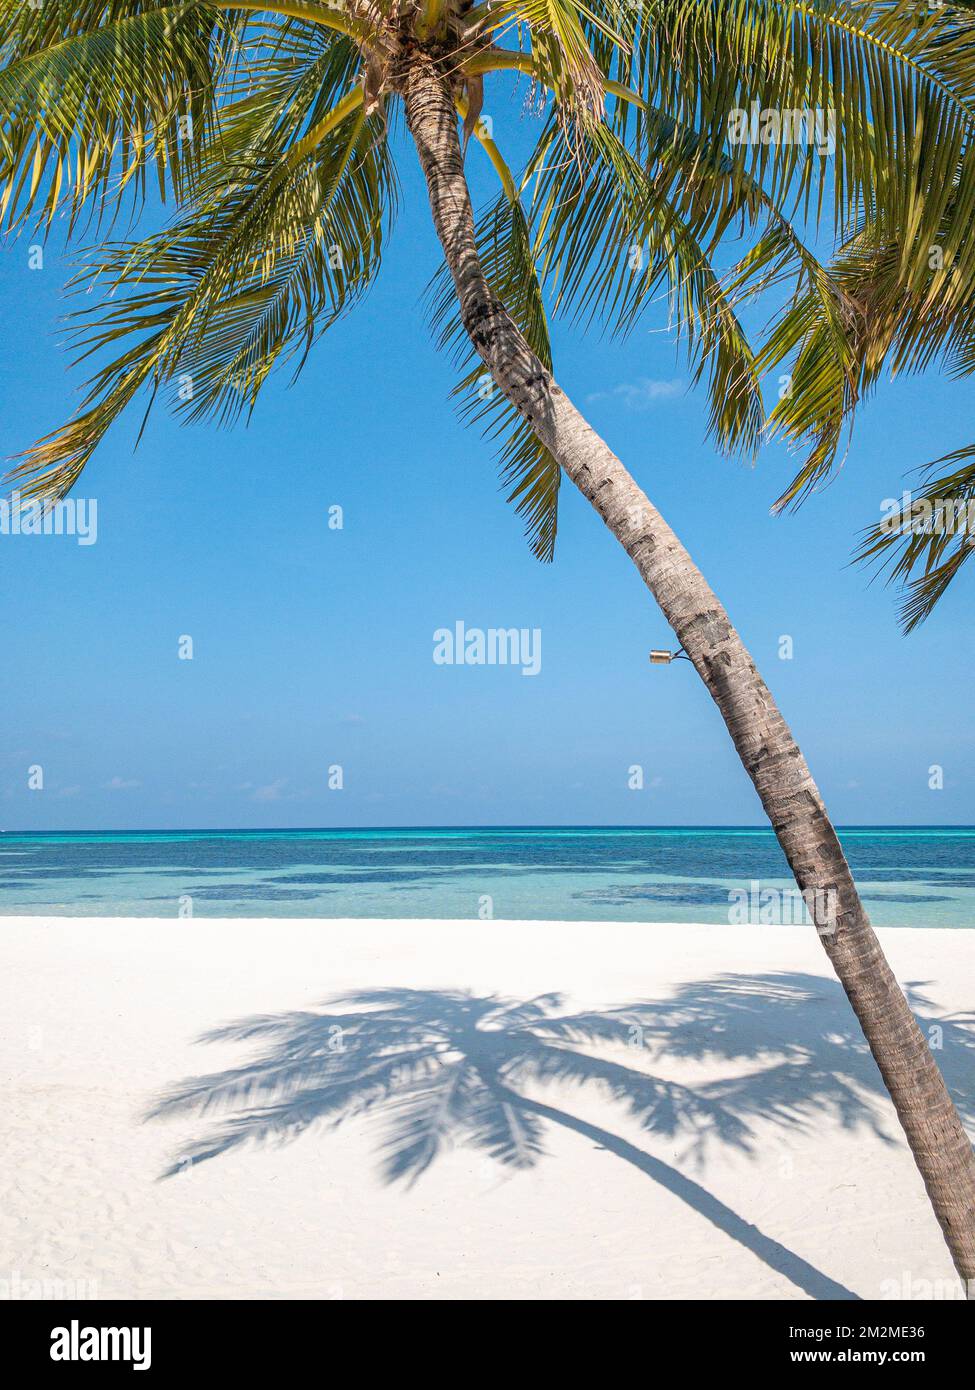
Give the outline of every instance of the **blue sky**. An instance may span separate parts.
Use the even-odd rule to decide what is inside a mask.
[[[670,643],[670,632],[618,544],[567,483],[555,564],[535,562],[499,490],[490,445],[456,421],[448,396],[454,376],[426,330],[419,298],[439,258],[418,178],[404,148],[404,205],[381,279],[363,305],[320,342],[296,387],[273,378],[248,428],[180,427],[159,411],[134,453],[138,409],[110,434],[76,491],[98,501],[98,543],[80,547],[72,537],[0,536],[0,572],[6,617],[1,679],[0,829],[535,823],[757,824],[762,811],[706,692],[687,663],[651,669],[647,650]],[[931,621],[910,639],[899,635],[893,594],[847,563],[856,536],[916,466],[971,439],[974,389],[929,375],[888,385],[863,410],[840,478],[796,515],[772,519],[768,506],[792,473],[784,450],[769,446],[754,469],[719,456],[705,438],[706,400],[691,390],[661,309],[624,344],[557,329],[557,375],[670,520],[724,602],[789,719],[838,823],[975,823],[975,747],[971,727],[970,576],[964,575]],[[41,270],[28,269],[28,241],[12,244],[0,257],[2,453],[12,456],[73,411],[82,377],[58,347],[68,262],[54,237]],[[433,632],[461,619],[469,626],[541,629],[542,667],[533,679],[510,667],[435,665]],[[468,158],[479,191],[491,192],[477,148]],[[944,789],[929,789],[931,765],[944,767]],[[644,768],[643,790],[628,789],[631,766]],[[30,766],[43,767],[43,789],[28,789]],[[193,637],[193,660],[177,657],[182,635]],[[329,529],[329,507],[343,507],[343,529]],[[328,789],[329,767],[342,766],[342,789]],[[793,638],[793,660],[779,660],[782,634]]]

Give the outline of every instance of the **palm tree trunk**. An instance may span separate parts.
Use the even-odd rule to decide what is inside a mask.
[[[726,612],[669,525],[542,365],[486,282],[477,253],[472,210],[450,88],[429,55],[415,51],[407,62],[401,79],[407,120],[425,177],[434,223],[454,282],[466,333],[496,382],[627,551],[715,701],[806,900],[828,904],[828,921],[816,920],[823,944],[856,1014],[890,1094],[956,1266],[971,1293],[975,1287],[975,1155],[933,1057],[888,964],[857,893],[848,864],[817,787],[787,725]]]

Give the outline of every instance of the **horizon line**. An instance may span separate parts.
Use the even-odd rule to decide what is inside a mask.
[[[491,823],[348,826],[295,826],[273,827],[209,826],[183,827],[151,826],[134,828],[92,827],[81,829],[51,829],[43,830],[23,828],[0,831],[0,836],[42,836],[46,835],[229,834],[373,834],[382,832],[483,831],[505,831],[542,832],[552,830],[601,830],[636,831],[672,830],[755,830],[775,834],[769,823],[643,823],[639,824],[566,822],[533,824],[508,822]],[[838,823],[837,830],[975,830],[975,823],[965,822],[945,823],[889,822]]]

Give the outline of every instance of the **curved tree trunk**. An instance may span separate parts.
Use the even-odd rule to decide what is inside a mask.
[[[472,211],[450,88],[428,54],[412,53],[401,77],[407,120],[425,176],[433,218],[456,289],[465,330],[493,378],[627,551],[718,707],[806,901],[817,904],[816,922],[823,944],[857,1016],[892,1099],[958,1271],[965,1281],[975,1281],[975,1156],[939,1070],[889,966],[859,898],[847,862],[816,785],[786,723],[727,614],[669,525],[542,365],[487,284],[477,255]]]

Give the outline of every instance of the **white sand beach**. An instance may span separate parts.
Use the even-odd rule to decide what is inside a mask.
[[[854,1018],[811,928],[512,922],[48,919],[0,918],[0,1048],[5,1136],[0,1198],[0,1294],[16,1298],[58,1294],[149,1298],[813,1298],[944,1297],[956,1292],[950,1259]],[[968,930],[883,931],[885,950],[926,1026],[967,1123],[975,1119],[975,1035],[964,1026],[975,998],[975,936]],[[245,1020],[235,1036],[200,1042],[201,1034]],[[493,995],[524,1004],[536,1004],[499,1013]],[[147,1119],[163,1098],[184,1102]]]

